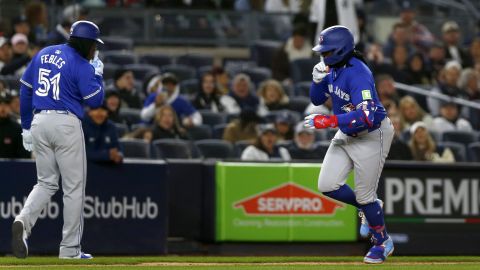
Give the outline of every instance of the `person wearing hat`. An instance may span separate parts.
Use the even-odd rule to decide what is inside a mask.
[[[293,123],[292,117],[287,111],[283,111],[276,116],[274,125],[277,131],[278,140],[281,141],[288,141],[292,140],[294,136]]]
[[[110,163],[122,163],[123,159],[123,155],[120,149],[120,145],[118,139],[117,130],[113,122],[108,119],[108,108],[106,102],[103,105],[97,108],[89,108],[82,122],[82,126],[85,138],[85,145],[87,156],[87,160],[95,162]]]
[[[318,160],[323,159],[325,153],[320,153],[322,152],[316,150],[314,143],[315,143],[315,131],[312,129],[305,128],[302,121],[296,125],[295,130],[295,135],[293,143],[287,148],[293,160],[294,159],[314,159]]]
[[[406,25],[407,29],[410,34],[410,39],[413,45],[416,47],[417,51],[426,52],[435,40],[434,36],[428,28],[424,25],[418,22],[415,18],[416,14],[414,6],[414,2],[410,0],[406,0],[401,2],[400,9],[400,22]]]
[[[469,132],[473,130],[471,123],[467,120],[460,117],[458,105],[452,102],[442,102],[440,109],[440,116],[433,118],[433,125],[432,129],[437,132],[442,133],[448,131],[465,131]]]
[[[116,70],[114,74],[114,81],[112,86],[107,89],[109,91],[113,91],[117,92],[122,101],[122,107],[126,107],[130,108],[141,109],[142,107],[142,101],[144,97],[140,93],[136,88],[135,90],[135,79],[133,71],[128,69],[121,68]]]
[[[21,126],[14,120],[10,116],[11,110],[10,105],[11,101],[11,97],[5,93],[1,93],[0,96],[0,158],[29,158],[30,154],[23,148],[22,139],[21,135],[22,131]]]
[[[108,111],[108,119],[113,122],[116,123],[129,124],[122,117],[121,118],[119,113],[121,108],[122,102],[118,93],[119,92],[113,91],[106,91],[105,94],[105,104]]]
[[[187,128],[200,125],[202,124],[202,117],[200,114],[186,98],[180,96],[179,85],[177,77],[172,73],[166,73],[160,78],[161,82],[161,87],[158,87],[157,90],[152,93],[146,98],[141,114],[142,120],[150,123],[154,117],[156,109],[163,105],[168,104],[173,107],[181,121],[182,125]]]
[[[421,161],[447,162],[451,162],[455,161],[452,151],[448,148],[445,148],[441,156],[437,153],[437,149],[436,144],[434,140],[430,134],[424,122],[419,121],[414,123],[410,128],[410,133],[411,137],[409,142],[409,146],[411,150],[414,160]]]
[[[24,34],[15,34],[9,42],[6,38],[0,36],[0,75],[21,75],[24,71],[26,66],[29,62],[31,58],[28,49],[28,40]]]
[[[253,145],[250,145],[246,148],[244,150],[241,155],[241,160],[254,161],[258,161],[279,160],[288,161],[292,159],[287,149],[276,145],[277,139],[277,132],[273,124],[262,124],[257,126],[257,138]]]
[[[462,67],[470,67],[473,65],[471,57],[467,51],[460,47],[461,37],[461,33],[459,25],[454,21],[446,21],[442,27],[442,40],[443,40],[446,52],[446,58],[450,60],[454,60],[458,62]]]

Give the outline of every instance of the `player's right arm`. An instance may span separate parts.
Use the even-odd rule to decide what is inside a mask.
[[[103,77],[95,74],[95,70],[93,66],[87,63],[88,64],[81,65],[77,71],[79,76],[77,81],[78,87],[80,90],[83,101],[86,105],[92,108],[96,108],[101,106],[103,102],[104,96]]]

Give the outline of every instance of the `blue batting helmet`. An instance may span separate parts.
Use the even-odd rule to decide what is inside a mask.
[[[72,37],[76,37],[89,39],[94,40],[102,44],[104,44],[104,42],[99,38],[100,34],[100,31],[97,25],[92,22],[83,20],[74,23],[71,27],[70,32],[70,36]]]
[[[344,60],[354,49],[354,40],[353,35],[347,27],[336,25],[325,29],[320,33],[318,45],[311,50],[322,53],[332,51],[332,54],[324,58],[325,65],[334,65]]]

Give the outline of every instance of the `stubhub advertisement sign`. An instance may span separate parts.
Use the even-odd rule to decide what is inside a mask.
[[[94,254],[161,254],[166,253],[167,219],[167,189],[166,166],[162,161],[156,161],[149,164],[125,163],[119,166],[88,164],[88,173],[84,213],[84,220],[85,224],[82,244],[85,251]],[[28,195],[36,182],[36,175],[35,164],[31,161],[17,162],[0,162],[0,170],[2,174],[2,186],[0,193],[0,253],[11,253],[10,238],[11,225],[15,216],[19,214]],[[62,193],[60,189],[41,213],[29,239],[29,250],[31,254],[57,254],[61,237],[63,221],[63,210]]]
[[[216,192],[217,196],[216,223],[216,241],[356,241],[357,237],[356,233],[357,221],[355,208],[324,196],[316,188],[320,164],[229,163],[219,162],[216,168]],[[354,179],[350,176],[347,182],[352,185]]]

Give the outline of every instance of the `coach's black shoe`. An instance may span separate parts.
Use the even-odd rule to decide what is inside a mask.
[[[25,229],[25,227],[23,221],[19,220],[15,220],[12,226],[12,251],[15,257],[23,259],[27,257],[28,255],[27,233]]]

